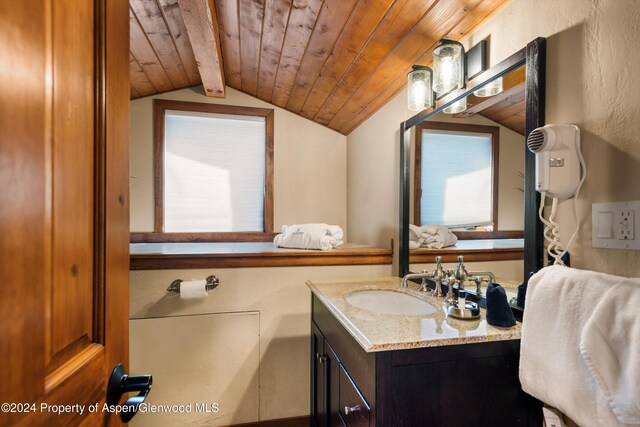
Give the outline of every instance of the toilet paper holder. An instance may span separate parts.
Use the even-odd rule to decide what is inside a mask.
[[[205,290],[207,291],[211,290],[215,288],[219,285],[219,280],[216,276],[212,275],[206,278]],[[172,282],[167,289],[168,292],[173,292],[180,293],[180,286],[183,281],[182,279],[177,279]]]

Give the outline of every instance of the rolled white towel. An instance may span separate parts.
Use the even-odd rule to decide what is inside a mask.
[[[277,235],[274,239],[274,245],[278,247],[304,249],[311,249],[328,250],[342,244],[344,235],[343,230],[339,226],[323,224],[298,224],[294,225],[284,225],[282,228],[282,234]]]
[[[421,246],[432,249],[439,249],[445,247],[452,246],[456,244],[458,240],[456,235],[448,228],[440,225],[429,224],[422,227],[423,232],[421,236]]]

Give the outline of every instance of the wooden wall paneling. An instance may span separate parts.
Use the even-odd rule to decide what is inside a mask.
[[[309,119],[313,119],[340,79],[366,43],[370,35],[379,24],[394,3],[394,0],[360,0],[356,5],[343,29],[330,54],[313,85],[300,111],[293,111]]]
[[[205,0],[178,0],[183,18],[198,68],[205,95],[213,97],[225,97],[225,82],[216,12],[213,1]]]
[[[266,0],[263,28],[260,64],[258,80],[257,97],[268,102],[271,101],[278,67],[280,60],[284,38],[290,13],[292,6],[292,0]]]
[[[160,9],[165,21],[177,52],[183,65],[184,70],[191,85],[197,85],[201,84],[200,76],[185,24],[181,14],[180,7],[177,0],[159,0]]]
[[[292,89],[299,67],[308,45],[311,36],[317,23],[323,0],[310,0],[305,3],[294,3],[290,14],[275,81],[273,95],[271,101],[275,106],[285,107]]]
[[[52,171],[53,177],[52,200],[54,214],[52,224],[53,242],[52,269],[51,340],[49,374],[84,350],[93,339],[93,325],[92,310],[86,309],[93,306],[93,284],[94,211],[93,207],[94,179],[94,60],[94,11],[92,2],[82,2],[75,5],[73,13],[53,2],[53,34],[52,38],[53,54],[53,162]]]
[[[226,83],[230,86],[238,90],[242,90],[241,77],[241,62],[238,0],[215,0],[215,7],[217,15],[219,19],[219,30],[225,78]]]
[[[190,82],[170,33],[159,5],[155,0],[130,0],[129,3],[133,13],[140,24],[172,84],[176,88],[189,86]]]
[[[398,94],[406,85],[406,75],[411,69],[410,65],[392,82],[388,82],[387,86],[378,92],[377,96],[347,123],[343,127],[340,131],[345,134],[348,134],[360,124],[366,120],[383,106],[392,98]],[[466,16],[450,31],[448,32],[447,37],[458,39],[472,31],[477,26],[496,12],[504,4],[504,0],[485,0],[478,5]],[[431,65],[432,61],[433,49],[429,49],[419,58],[413,63],[424,65]]]
[[[130,84],[132,88],[135,88],[136,92],[141,96],[146,96],[151,95],[157,93],[156,89],[151,82],[146,74],[132,54],[130,52],[129,57],[130,72],[129,70],[130,78]]]
[[[331,52],[347,21],[356,3],[356,0],[325,0],[305,53],[302,60],[286,106],[287,110],[299,112],[303,105],[312,86]]]
[[[140,25],[132,10],[129,11],[130,31],[130,45],[131,53],[137,61],[157,91],[158,92],[165,92],[173,90],[174,87],[165,70],[148,40],[146,35]]]
[[[0,263],[0,277],[6,278],[3,284],[3,296],[0,300],[0,311],[5,321],[0,322],[0,364],[8,368],[0,383],[0,401],[5,402],[35,402],[44,391],[45,363],[45,307],[49,302],[48,294],[51,278],[49,261],[50,255],[50,200],[46,197],[33,197],[45,194],[50,177],[49,133],[51,129],[50,96],[48,89],[49,66],[44,65],[47,60],[50,40],[49,25],[50,3],[45,3],[41,8],[6,1],[0,3],[0,115],[0,184],[3,188],[0,192],[0,252],[2,256]],[[0,425],[13,425],[20,414],[0,412]]]
[[[335,129],[341,129],[356,115],[366,107],[376,95],[382,91],[395,76],[406,74],[406,70],[410,68],[427,51],[436,47],[439,39],[450,31],[470,10],[460,8],[459,0],[439,0],[428,12],[397,45],[391,54],[387,56],[364,84],[360,86],[349,100],[332,119],[329,126]],[[471,10],[482,0],[473,0],[466,3]]]
[[[435,0],[400,0],[394,4],[377,27],[353,63],[342,77],[315,117],[316,122],[327,125],[347,102],[351,97],[385,58],[393,51],[396,46],[423,16],[434,6]]]
[[[258,75],[258,71],[260,67],[260,55],[261,37],[263,28],[264,8],[264,0],[241,0],[239,6],[240,32],[241,83],[242,85],[242,91],[253,96],[257,96]]]

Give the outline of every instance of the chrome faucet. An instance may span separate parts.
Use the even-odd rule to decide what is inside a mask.
[[[484,282],[491,283],[495,283],[495,276],[492,272],[484,271],[473,271],[467,273],[471,276],[470,280],[476,283],[476,295],[482,295],[481,284]]]
[[[400,286],[403,288],[407,288],[408,286],[407,282],[411,279],[416,279],[420,278],[423,279],[422,284],[418,290],[425,291],[428,289],[426,285],[426,279],[432,278],[432,274],[426,271],[428,270],[424,270],[420,273],[413,273],[405,275],[403,278]]]
[[[464,283],[469,275],[469,274],[464,265],[464,259],[461,255],[457,257],[458,264],[454,271],[454,276],[456,284],[457,283],[460,290],[464,290]]]
[[[449,276],[442,266],[442,257],[438,255],[435,259],[436,263],[436,267],[433,273],[432,272],[432,277],[436,284],[436,286],[432,296],[440,297],[444,297],[445,295],[442,290],[442,282]]]

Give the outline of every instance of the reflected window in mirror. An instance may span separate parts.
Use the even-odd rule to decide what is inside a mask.
[[[498,231],[498,185],[499,173],[498,160],[500,131],[498,126],[489,126],[442,122],[426,121],[417,126],[415,142],[414,187],[414,223],[419,225],[434,224],[443,225],[453,230],[459,238],[464,239],[467,232],[482,233],[484,238],[495,238],[494,231]]]

